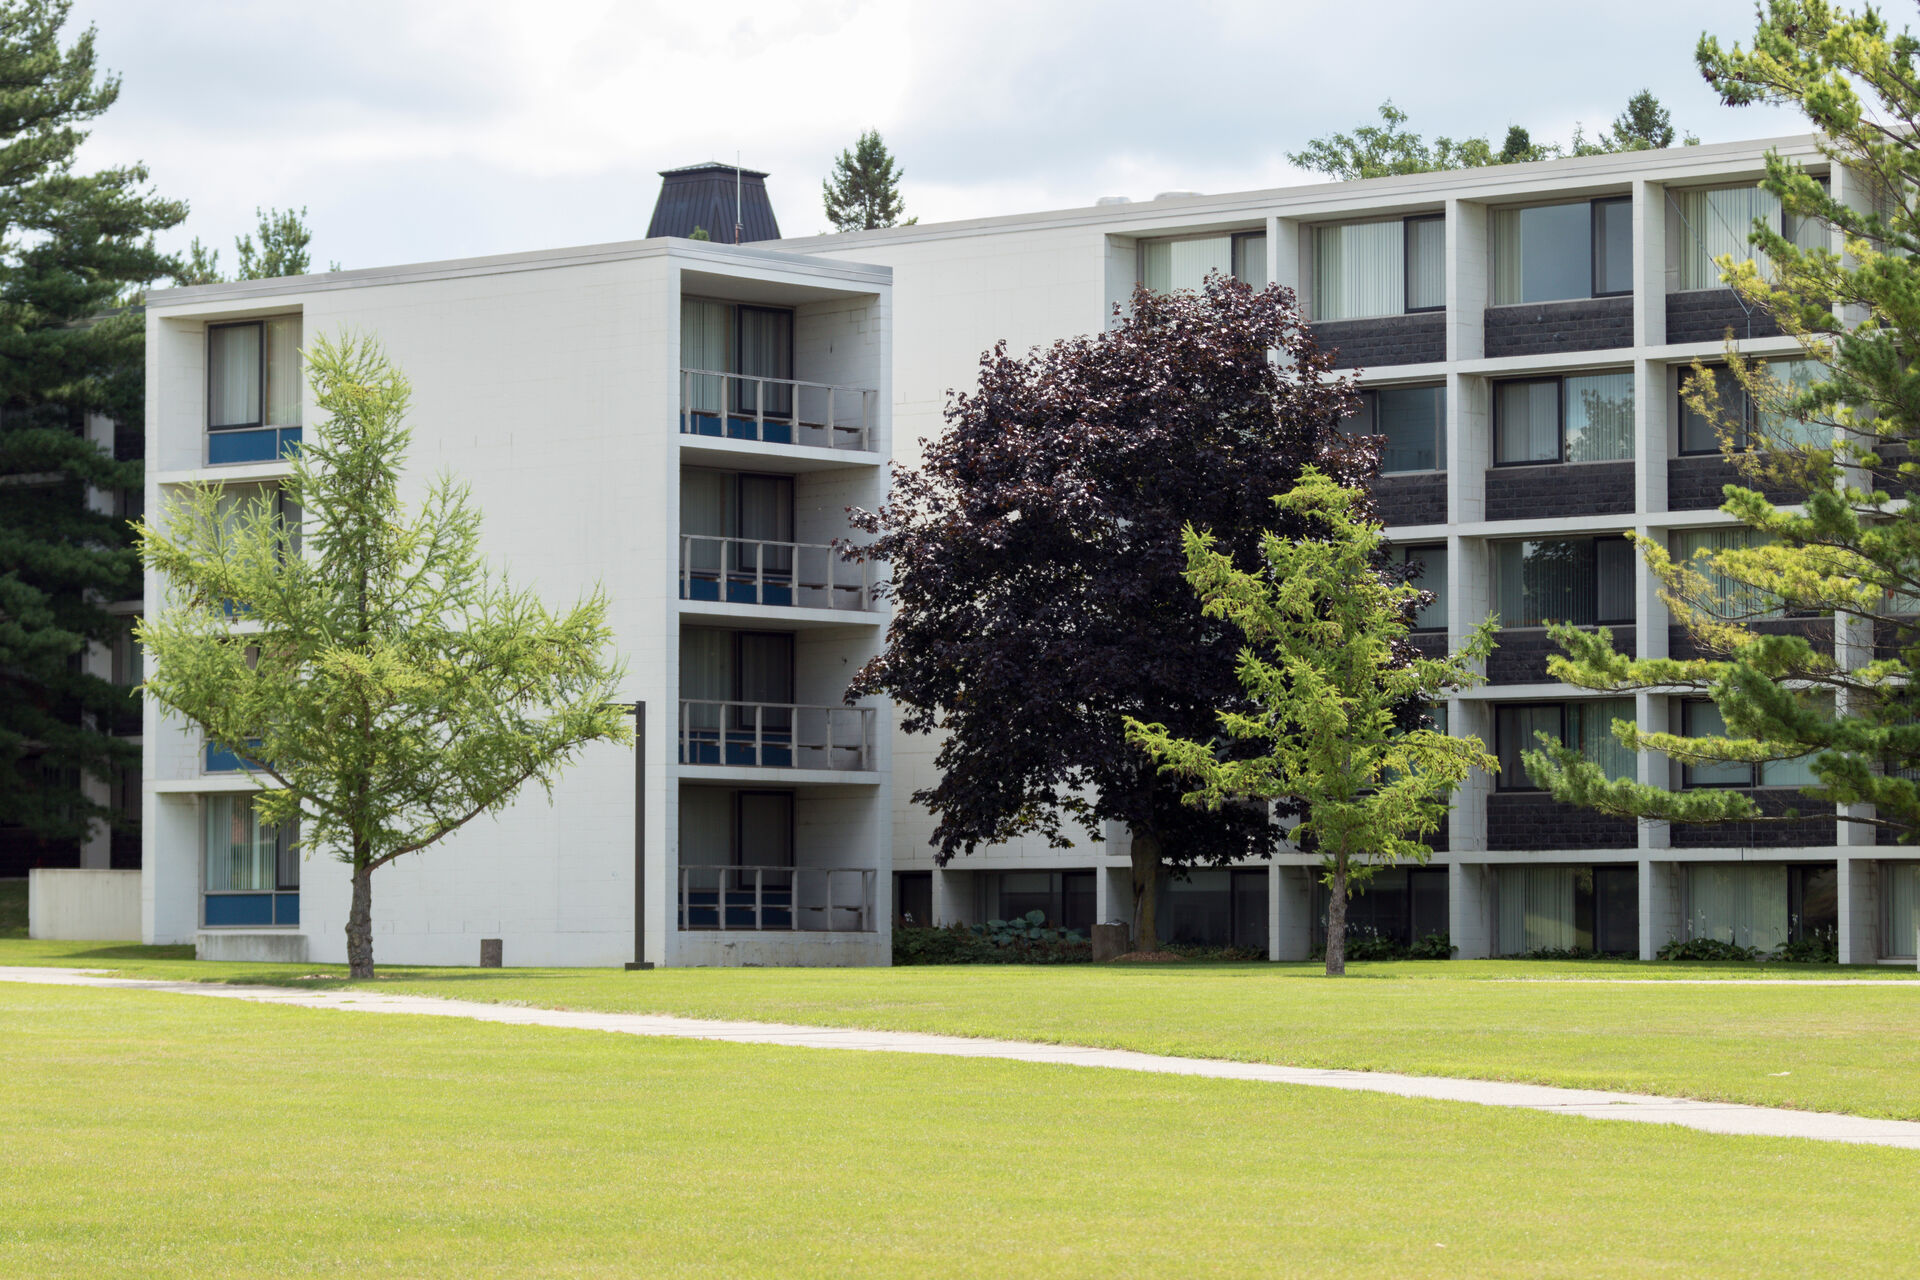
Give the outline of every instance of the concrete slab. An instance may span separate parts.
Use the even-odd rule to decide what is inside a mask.
[[[79,969],[0,966],[0,981],[177,993],[303,1008],[463,1018],[506,1025],[537,1026],[805,1048],[994,1059],[1339,1089],[1528,1109],[1581,1118],[1675,1125],[1718,1134],[1799,1138],[1920,1150],[1920,1122],[1531,1084],[1173,1057],[1121,1050],[916,1033],[529,1008],[359,990],[311,991],[269,987],[121,978]]]

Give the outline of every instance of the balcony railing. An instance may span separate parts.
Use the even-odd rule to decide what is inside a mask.
[[[822,932],[875,932],[876,913],[874,908],[875,870],[867,868],[733,866],[682,866],[679,870],[679,921],[682,930]]]
[[[681,764],[849,771],[867,771],[874,768],[874,708],[697,700],[680,701],[679,758]]]
[[[870,450],[873,446],[879,406],[878,390],[685,368],[681,373],[680,430],[684,434],[836,449]]]
[[[869,565],[845,560],[835,546],[685,534],[681,535],[680,598],[688,600],[862,611],[873,607]]]

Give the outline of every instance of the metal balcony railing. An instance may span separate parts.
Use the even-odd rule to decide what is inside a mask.
[[[681,764],[852,771],[867,771],[874,768],[874,708],[697,700],[680,701],[679,760]]]
[[[679,922],[682,930],[852,932],[875,932],[875,870],[868,868],[733,866],[682,866],[679,870]]]
[[[864,611],[873,608],[870,568],[866,563],[845,560],[835,546],[688,534],[682,534],[680,552],[680,598],[687,600]]]
[[[875,389],[693,369],[681,370],[680,431],[685,434],[837,449],[872,450],[880,396]]]

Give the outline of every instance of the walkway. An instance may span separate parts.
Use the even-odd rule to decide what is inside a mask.
[[[805,1048],[926,1054],[1112,1069],[1331,1088],[1528,1109],[1569,1116],[1678,1125],[1711,1133],[1804,1138],[1920,1150],[1920,1122],[1538,1085],[1173,1057],[1131,1051],[905,1032],[705,1020],[668,1016],[565,1011],[353,990],[323,991],[110,977],[80,969],[0,966],[0,981],[177,993],[314,1009],[456,1017],[509,1025],[552,1027]]]

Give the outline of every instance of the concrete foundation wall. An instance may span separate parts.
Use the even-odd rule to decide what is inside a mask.
[[[138,940],[141,936],[141,872],[124,870],[32,868],[29,872],[29,937],[36,940]]]

